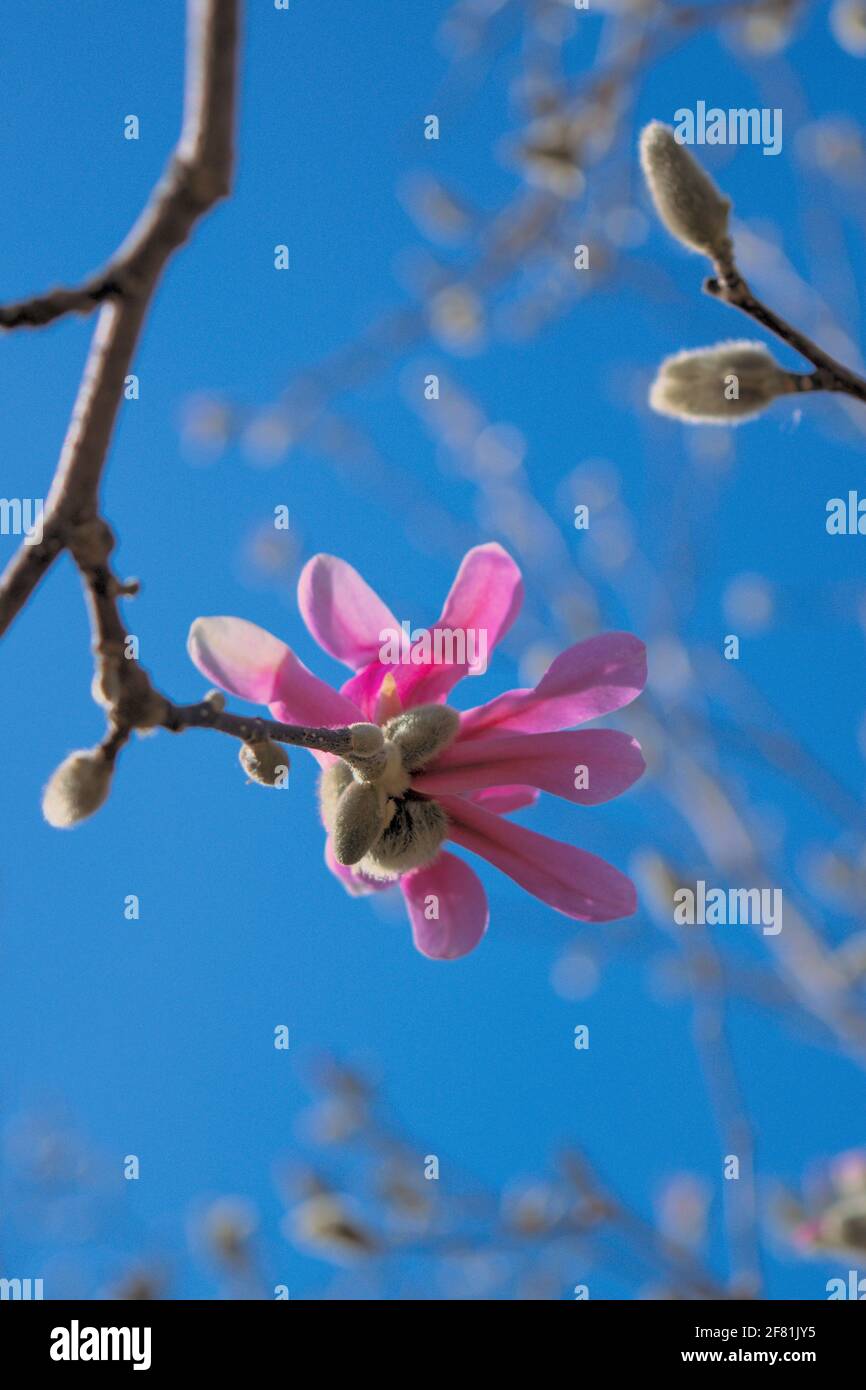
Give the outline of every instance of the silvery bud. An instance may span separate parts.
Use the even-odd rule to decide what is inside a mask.
[[[384,742],[383,732],[378,725],[371,723],[357,723],[349,726],[352,739],[352,753],[359,757],[367,757],[372,756],[382,750]]]
[[[673,129],[656,120],[645,127],[641,135],[640,152],[643,170],[658,216],[665,226],[681,243],[715,260],[731,255],[728,222],[731,203],[686,148],[677,142]]]
[[[283,787],[288,783],[289,757],[284,747],[268,739],[262,739],[243,743],[239,751],[239,761],[250,779],[260,784],[275,787]]]
[[[735,424],[757,415],[776,398],[796,389],[796,377],[780,367],[763,344],[747,341],[730,341],[707,348],[684,351],[663,361],[650,391],[649,404],[659,413],[683,420],[708,423]]]
[[[344,865],[356,865],[378,840],[383,830],[385,822],[385,798],[377,786],[352,780],[342,792],[337,803],[333,829],[333,847],[337,862]]]
[[[460,725],[459,713],[445,705],[428,704],[414,707],[390,720],[385,728],[385,736],[398,745],[403,763],[408,770],[417,771],[452,742],[456,736]]]
[[[55,828],[69,828],[93,814],[104,802],[109,792],[114,766],[100,747],[87,750],[79,750],[69,755],[54,772],[44,791],[42,805],[43,814],[47,822]]]

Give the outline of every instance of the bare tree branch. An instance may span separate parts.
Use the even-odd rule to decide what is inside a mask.
[[[231,183],[240,0],[188,0],[187,69],[183,125],[179,142],[147,207],[109,265],[78,290],[61,290],[0,311],[0,324],[43,324],[69,311],[81,312],[102,305],[54,479],[47,497],[41,542],[21,547],[0,580],[0,630],[3,634],[58,555],[71,545],[77,528],[97,517],[99,486],[127,374],[153,293],[171,253],[185,242],[198,219],[229,192]],[[89,572],[96,568],[96,558],[90,553]]]

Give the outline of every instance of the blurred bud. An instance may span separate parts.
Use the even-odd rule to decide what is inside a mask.
[[[858,1194],[862,1197],[866,1197],[866,1150],[854,1149],[838,1155],[830,1165],[830,1179],[836,1191],[844,1196],[852,1196]]]
[[[584,123],[561,115],[540,117],[529,126],[525,139],[518,151],[518,157],[529,183],[565,199],[574,198],[582,193],[586,180],[580,166],[580,158],[584,134]]]
[[[187,399],[183,406],[181,422],[182,437],[188,451],[203,461],[215,458],[222,450],[230,439],[235,424],[231,407],[219,398],[205,395],[197,395]]]
[[[289,767],[289,757],[284,747],[268,739],[263,739],[243,743],[239,751],[239,760],[243,769],[251,780],[263,785],[274,787],[283,787],[287,784]]]
[[[640,148],[643,171],[659,218],[674,237],[689,248],[704,253],[712,259],[723,258],[730,254],[728,222],[731,203],[685,147],[677,142],[673,130],[656,120],[643,129]]]
[[[797,9],[796,0],[767,0],[764,5],[746,14],[737,32],[741,45],[749,53],[761,57],[772,56],[782,51],[792,38]]]
[[[651,407],[659,413],[682,420],[721,424],[735,424],[760,414],[774,399],[795,389],[793,376],[781,368],[762,344],[744,341],[730,341],[708,348],[684,351],[663,360],[650,391],[649,400]]]
[[[430,305],[431,327],[434,335],[443,347],[461,353],[474,351],[481,344],[484,324],[482,301],[471,289],[458,285],[442,288],[435,294]]]
[[[244,429],[242,436],[242,445],[248,457],[255,463],[266,466],[276,463],[286,455],[294,440],[293,423],[284,407],[275,407],[261,412],[252,418]]]
[[[224,712],[226,704],[226,699],[224,693],[217,689],[211,689],[204,694],[203,699],[203,703],[207,704],[218,713]]]
[[[549,1231],[555,1226],[563,1214],[564,1204],[562,1197],[550,1183],[540,1182],[518,1184],[504,1193],[503,1200],[503,1216],[508,1227],[524,1236],[533,1237]]]
[[[409,1222],[418,1227],[424,1226],[429,1220],[432,1210],[430,1189],[436,1185],[419,1180],[417,1171],[409,1169],[407,1165],[395,1163],[385,1168],[381,1176],[379,1187],[380,1194],[389,1209],[389,1214],[397,1218],[402,1223]]]
[[[794,1238],[797,1244],[807,1249],[818,1251],[830,1251],[840,1254],[866,1254],[866,1193],[858,1193],[845,1197],[829,1206],[816,1218],[805,1222],[794,1230]]]
[[[322,1193],[311,1197],[296,1206],[286,1219],[286,1234],[299,1245],[310,1247],[316,1252],[339,1263],[370,1255],[377,1250],[377,1242],[351,1211],[349,1203],[336,1194]]]
[[[340,1095],[324,1097],[309,1109],[303,1117],[305,1126],[313,1142],[322,1145],[340,1144],[353,1137],[362,1129],[368,1117],[368,1109],[363,1099]]]
[[[726,620],[738,631],[754,634],[766,631],[773,621],[775,610],[775,595],[772,585],[764,576],[754,573],[743,573],[734,577],[724,589],[722,605]]]
[[[123,1301],[149,1301],[161,1299],[165,1281],[163,1274],[155,1270],[142,1268],[130,1271],[108,1290],[106,1295],[109,1299]]]
[[[660,1231],[670,1241],[693,1248],[699,1246],[706,1234],[708,1214],[712,1193],[706,1182],[693,1174],[681,1173],[673,1176],[667,1181],[658,1198],[658,1222]]]
[[[246,1264],[249,1259],[249,1244],[258,1224],[258,1217],[252,1205],[243,1198],[225,1197],[217,1200],[207,1209],[202,1219],[202,1232],[209,1251],[221,1263],[235,1267]]]
[[[834,36],[841,47],[852,56],[859,57],[866,56],[866,0],[835,0],[830,13],[830,26]]]
[[[69,828],[93,814],[103,803],[108,795],[114,767],[100,747],[88,750],[79,750],[69,755],[54,772],[44,791],[42,805],[43,814],[47,822],[56,828]]]

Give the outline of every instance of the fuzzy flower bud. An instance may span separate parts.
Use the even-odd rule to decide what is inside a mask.
[[[338,863],[349,865],[357,864],[380,837],[385,824],[385,796],[376,786],[352,780],[339,797],[334,822],[334,852]]]
[[[349,727],[352,737],[352,751],[355,756],[362,757],[372,756],[381,751],[384,743],[384,737],[381,729],[378,725],[371,723],[357,723]]]
[[[679,419],[706,423],[735,424],[757,415],[777,397],[796,389],[793,375],[782,369],[762,344],[748,341],[730,341],[707,348],[684,351],[663,361],[650,391],[649,403],[657,412]]]
[[[44,791],[42,805],[43,814],[47,822],[55,828],[69,828],[93,814],[103,803],[108,795],[113,771],[112,763],[107,759],[101,748],[97,747],[89,750],[79,750],[69,755],[54,772]]]
[[[641,135],[640,152],[643,170],[658,216],[670,233],[686,246],[713,259],[725,258],[730,252],[728,221],[731,203],[687,149],[676,141],[673,129],[656,120],[645,127]]]
[[[283,747],[268,739],[263,739],[244,743],[239,750],[239,760],[243,769],[251,780],[263,785],[281,788],[287,784],[289,765],[289,755]]]
[[[459,714],[447,705],[421,705],[413,708],[391,719],[386,726],[385,731],[387,738],[397,743],[405,766],[411,771],[418,770],[451,743],[457,735],[460,723]]]

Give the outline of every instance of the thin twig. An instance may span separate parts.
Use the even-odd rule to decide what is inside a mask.
[[[128,371],[146,313],[163,270],[172,253],[185,242],[198,219],[230,191],[233,162],[233,137],[240,0],[188,0],[187,70],[183,127],[165,174],[132,231],[106,269],[78,290],[58,291],[0,311],[0,323],[45,323],[65,312],[102,306],[45,510],[41,542],[22,545],[0,580],[0,636],[4,633],[58,555],[69,545],[76,530],[98,516],[98,489]],[[90,571],[96,567],[96,557],[90,556]]]
[[[703,287],[705,293],[743,312],[790,346],[813,364],[817,370],[812,375],[801,379],[801,389],[842,392],[866,403],[866,380],[828,354],[806,335],[783,319],[757,297],[740,274],[733,259],[727,265],[716,265],[716,276],[706,280]]]

